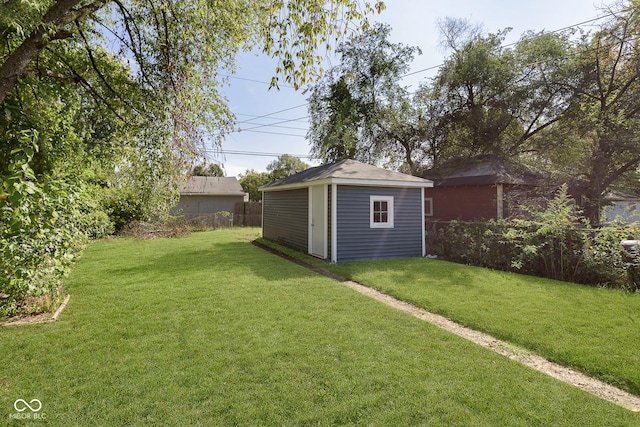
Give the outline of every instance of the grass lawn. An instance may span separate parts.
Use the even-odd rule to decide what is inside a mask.
[[[640,295],[485,269],[436,260],[414,258],[393,260],[356,262],[323,266],[330,271],[359,282],[472,328],[488,333],[498,338],[524,347],[551,360],[576,369],[640,396]]]
[[[121,425],[204,426],[362,425],[505,426],[619,426],[640,425],[640,416],[518,364],[255,247],[249,243],[259,233],[255,228],[191,234],[187,237],[141,241],[122,239],[96,242],[88,248],[66,285],[73,298],[57,323],[0,329],[2,368],[0,372],[0,425],[101,426]],[[44,419],[15,419],[15,400],[41,400]],[[384,269],[387,279],[407,280],[390,264]],[[366,264],[343,266],[354,271]]]

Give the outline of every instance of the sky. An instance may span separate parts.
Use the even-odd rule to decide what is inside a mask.
[[[505,44],[516,42],[526,31],[552,31],[583,23],[602,15],[602,5],[611,4],[611,0],[604,3],[600,0],[531,0],[525,1],[484,0],[384,0],[387,7],[382,13],[371,18],[374,22],[388,23],[392,28],[390,41],[418,47],[423,51],[411,64],[411,73],[418,72],[403,79],[402,85],[415,88],[421,82],[433,77],[446,55],[439,46],[439,34],[437,22],[447,17],[468,19],[471,23],[481,24],[486,32],[491,33],[511,27],[511,31],[505,40]],[[211,156],[210,161],[220,162],[227,176],[237,176],[249,169],[265,171],[268,164],[282,154],[300,156],[301,160],[311,165],[319,165],[318,161],[308,158],[310,147],[305,137],[309,126],[307,104],[308,94],[304,94],[304,88],[297,91],[290,87],[281,86],[280,90],[269,89],[269,83],[275,71],[276,61],[255,53],[245,53],[238,58],[238,71],[230,80],[230,86],[222,91],[238,121],[237,127],[243,130],[226,135],[219,153]],[[580,25],[585,30],[593,29],[593,23]],[[335,58],[327,58],[336,65]]]

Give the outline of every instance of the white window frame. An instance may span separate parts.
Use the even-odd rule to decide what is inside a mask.
[[[424,198],[425,209],[425,214],[424,212],[425,217],[428,217],[433,216],[433,198],[429,197],[425,197],[427,198]],[[427,209],[427,205],[425,202],[429,202],[428,205],[429,209]]]
[[[394,196],[386,196],[370,195],[370,228],[394,228]],[[387,202],[387,222],[374,222],[374,202]]]

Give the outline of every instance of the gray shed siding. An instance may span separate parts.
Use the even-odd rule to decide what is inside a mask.
[[[292,246],[308,252],[308,188],[301,189],[267,192],[263,192],[263,237]]]
[[[188,218],[194,218],[201,216],[211,215],[218,212],[224,211],[233,213],[236,203],[245,201],[243,196],[217,195],[181,195],[178,204],[173,208],[172,212],[183,215]]]
[[[337,262],[345,261],[409,257],[417,257],[422,256],[422,188],[363,187],[338,185],[337,191]],[[382,229],[370,228],[370,195],[387,196],[394,196],[394,229]]]

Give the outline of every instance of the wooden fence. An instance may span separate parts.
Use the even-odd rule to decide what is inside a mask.
[[[233,225],[236,226],[259,227],[262,225],[262,206],[261,202],[249,201],[251,202],[242,202],[236,203],[233,216]]]

